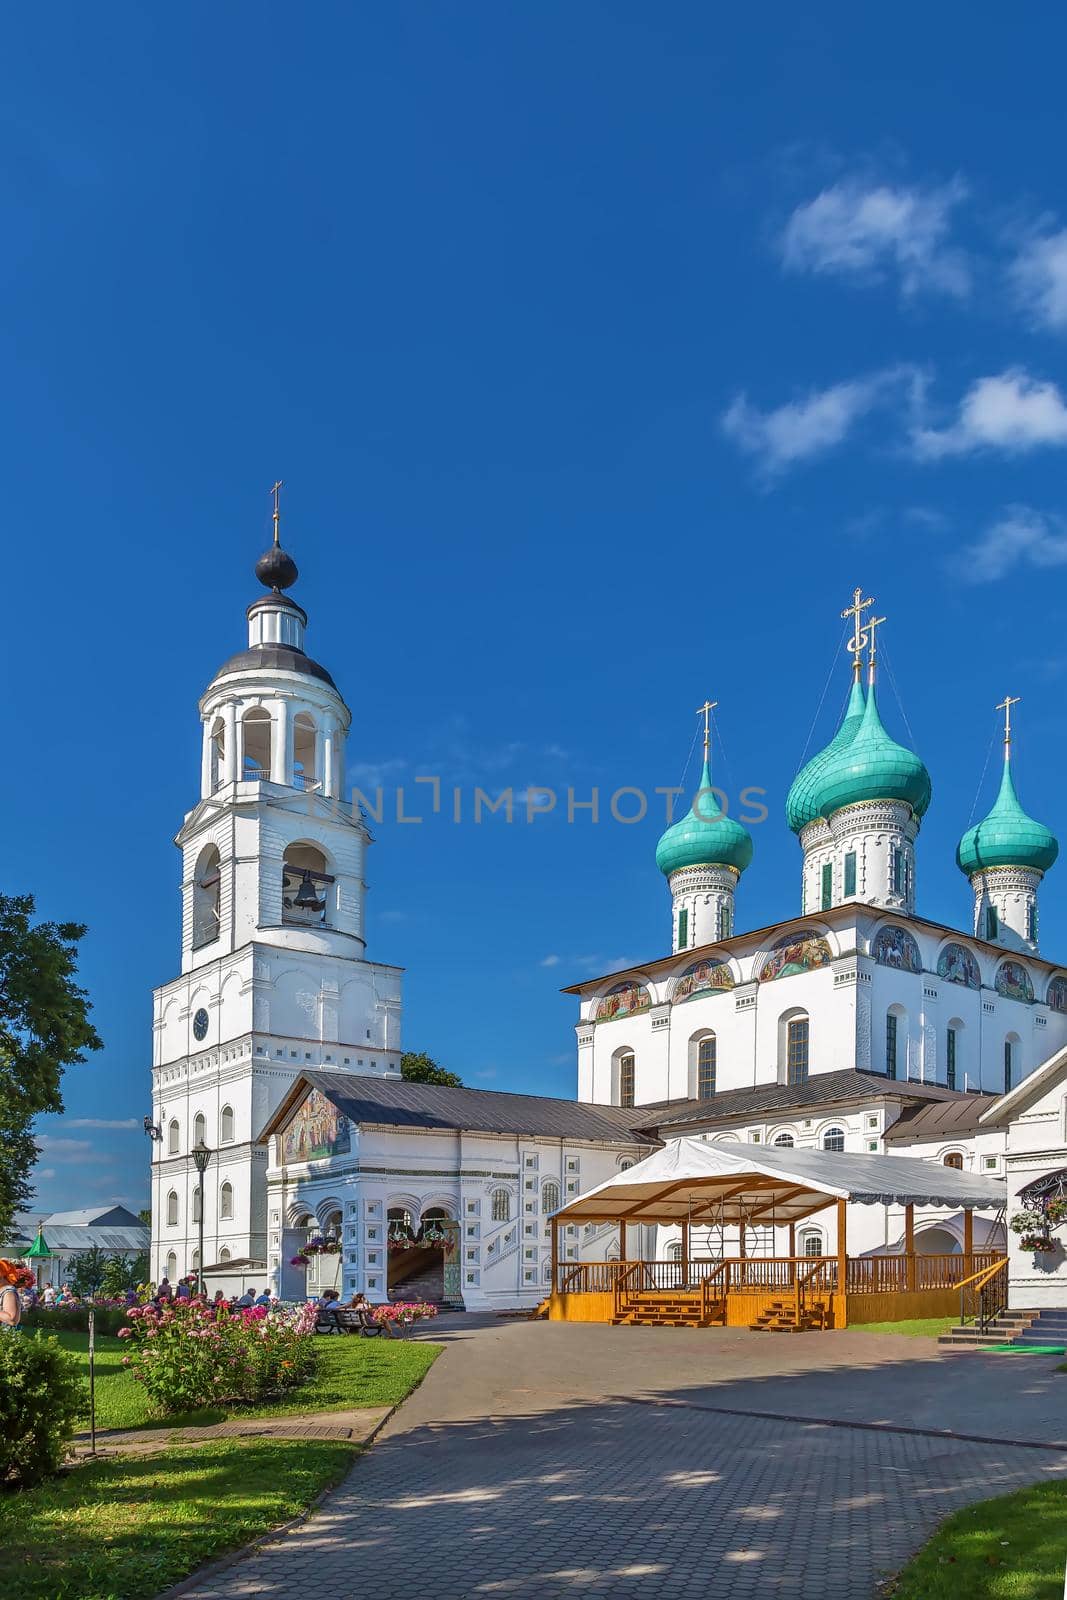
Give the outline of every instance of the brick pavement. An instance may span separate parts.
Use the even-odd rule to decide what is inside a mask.
[[[593,1596],[720,1600],[787,1593],[802,1600],[871,1600],[881,1578],[901,1564],[945,1514],[959,1506],[1067,1470],[1067,1454],[1051,1445],[979,1444],[936,1436],[709,1412],[708,1404],[733,1405],[739,1377],[751,1388],[753,1365],[782,1388],[775,1366],[793,1367],[787,1390],[800,1400],[810,1379],[833,1380],[845,1413],[857,1410],[856,1385],[866,1394],[869,1421],[882,1421],[876,1369],[882,1360],[897,1384],[935,1358],[924,1343],[909,1356],[902,1338],[880,1357],[871,1343],[863,1371],[853,1371],[846,1336],[813,1335],[805,1351],[757,1336],[715,1346],[704,1331],[638,1330],[640,1339],[624,1343],[631,1330],[549,1328],[549,1342],[532,1343],[545,1325],[519,1325],[515,1333],[469,1323],[456,1332],[425,1382],[314,1519],[186,1591],[191,1600],[303,1600],[309,1591],[390,1593],[417,1583],[440,1600]],[[640,1366],[644,1391],[672,1403],[634,1405],[619,1397],[630,1365]],[[945,1389],[972,1378],[947,1361],[942,1370]],[[1045,1382],[1036,1366],[1031,1376],[1003,1373],[1002,1384]],[[699,1366],[695,1385],[677,1381],[688,1367]]]

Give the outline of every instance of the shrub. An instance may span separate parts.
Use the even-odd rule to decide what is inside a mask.
[[[88,1316],[90,1309],[95,1310],[95,1329],[98,1334],[116,1335],[126,1322],[126,1301],[104,1301],[97,1299],[92,1307],[86,1303],[46,1306],[40,1305],[23,1311],[23,1328],[56,1331],[86,1332],[88,1328]]]
[[[77,1419],[83,1414],[87,1401],[86,1386],[80,1376],[77,1359],[63,1350],[55,1339],[0,1332],[0,1485],[25,1487],[58,1470],[67,1452]]]
[[[314,1369],[316,1354],[312,1337],[316,1310],[311,1304],[294,1311],[259,1307],[235,1310],[198,1300],[134,1307],[128,1311],[128,1325],[119,1331],[119,1337],[131,1341],[124,1361],[160,1410],[174,1412],[225,1401],[252,1402],[276,1395],[307,1381]]]

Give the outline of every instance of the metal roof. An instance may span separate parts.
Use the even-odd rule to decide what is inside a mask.
[[[976,1106],[975,1117],[991,1103],[990,1097],[950,1090],[939,1085],[886,1078],[884,1073],[846,1069],[815,1074],[800,1085],[769,1083],[720,1092],[708,1098],[667,1101],[636,1107],[626,1113],[633,1127],[646,1131],[697,1121],[703,1125],[723,1119],[745,1118],[772,1113],[809,1110],[837,1102],[888,1098],[913,1102],[935,1101],[964,1102]]]
[[[984,1094],[968,1094],[948,1100],[941,1100],[906,1108],[896,1122],[886,1130],[884,1137],[885,1143],[907,1143],[924,1139],[958,1138],[972,1135],[979,1131],[980,1119],[991,1104],[994,1097]]]
[[[259,1136],[263,1139],[284,1127],[311,1088],[318,1089],[353,1123],[536,1136],[632,1146],[645,1141],[629,1125],[630,1112],[620,1115],[618,1108],[592,1106],[574,1101],[496,1091],[412,1083],[397,1079],[380,1079],[360,1074],[307,1071],[302,1074]]]
[[[142,1252],[150,1247],[150,1229],[143,1225],[133,1228],[109,1228],[54,1226],[46,1223],[44,1231],[45,1240],[53,1254],[96,1248],[114,1252]]]
[[[631,1168],[573,1200],[555,1214],[559,1220],[570,1223],[586,1221],[741,1223],[785,1224],[801,1220],[838,1198],[861,1204],[914,1204],[952,1209],[998,1209],[1006,1203],[1005,1183],[908,1157],[770,1148],[747,1144],[721,1146],[690,1138],[674,1139]]]

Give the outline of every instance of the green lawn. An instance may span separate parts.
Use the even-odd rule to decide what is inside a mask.
[[[171,1448],[153,1455],[123,1457],[92,1462],[19,1494],[0,1497],[0,1561],[4,1600],[148,1600],[210,1558],[239,1546],[298,1514],[324,1489],[339,1481],[357,1456],[356,1448],[341,1441],[245,1439]]]
[[[958,1318],[948,1317],[939,1317],[887,1322],[856,1324],[851,1326],[849,1331],[856,1332],[889,1333],[915,1337],[937,1338],[941,1334],[946,1332],[958,1324]]]
[[[964,1510],[950,1517],[886,1592],[896,1600],[1006,1600],[1062,1600],[1067,1552],[1067,1482],[1046,1482]]]
[[[317,1370],[313,1379],[284,1400],[254,1409],[208,1408],[195,1412],[163,1416],[153,1413],[144,1390],[121,1364],[126,1342],[112,1337],[96,1338],[96,1422],[100,1429],[218,1422],[233,1414],[255,1417],[397,1404],[421,1381],[442,1347],[419,1341],[368,1339],[346,1336],[317,1339]],[[55,1335],[63,1347],[79,1356],[86,1377],[88,1372],[88,1335],[62,1332]]]

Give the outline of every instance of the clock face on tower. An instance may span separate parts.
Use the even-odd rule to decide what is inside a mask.
[[[193,1031],[195,1039],[199,1042],[204,1040],[208,1031],[209,1021],[208,1012],[201,1007],[194,1015],[193,1024]]]

